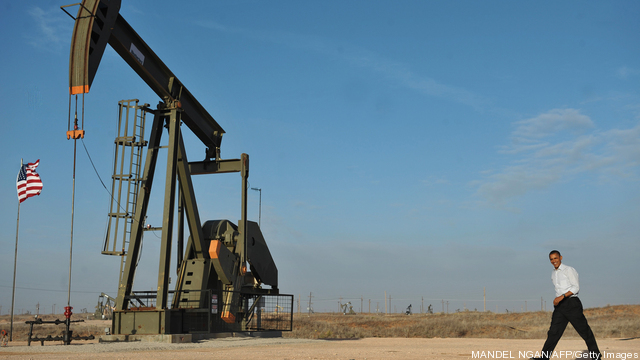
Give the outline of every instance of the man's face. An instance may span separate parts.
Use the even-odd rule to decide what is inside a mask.
[[[562,256],[560,256],[556,253],[554,253],[549,256],[549,258],[551,263],[554,267],[556,269],[560,266],[562,258]]]

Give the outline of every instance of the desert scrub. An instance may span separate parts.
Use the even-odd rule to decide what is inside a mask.
[[[551,312],[530,312],[499,314],[488,312],[465,311],[451,314],[415,314],[410,316],[398,314],[381,315],[367,314],[350,315],[319,313],[308,315],[294,315],[293,331],[283,333],[285,337],[323,339],[335,338],[339,339],[377,337],[436,338],[492,338],[515,339],[545,339],[551,320]],[[640,336],[640,305],[620,305],[601,308],[586,309],[585,314],[597,338],[631,338]],[[580,338],[570,324],[565,331],[564,338]]]

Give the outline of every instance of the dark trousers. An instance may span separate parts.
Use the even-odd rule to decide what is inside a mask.
[[[551,357],[551,355],[562,335],[569,321],[576,331],[584,340],[590,353],[600,354],[595,337],[583,313],[583,307],[581,301],[576,297],[570,297],[565,299],[555,306],[547,339],[541,352],[546,355],[545,358]]]

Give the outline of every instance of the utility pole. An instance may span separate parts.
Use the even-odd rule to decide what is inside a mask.
[[[363,297],[361,294],[361,304],[360,313],[363,313]]]
[[[421,310],[421,314],[423,313],[424,307],[424,298],[422,295]]]
[[[368,313],[371,313],[371,299],[369,299],[369,308]],[[1,306],[0,309],[1,311]]]
[[[385,314],[388,314],[387,299],[387,294],[385,290]]]
[[[541,297],[541,311],[543,311],[543,297]]]
[[[486,312],[486,287],[485,286],[483,291],[484,293],[484,312]]]
[[[445,313],[444,306],[444,300],[442,300],[442,313],[444,314]]]
[[[312,297],[312,293],[311,291],[309,297],[308,310],[308,314],[310,317],[312,307],[312,303],[311,301]]]
[[[449,301],[446,302],[447,308],[446,306],[447,310],[447,315],[449,312]]]

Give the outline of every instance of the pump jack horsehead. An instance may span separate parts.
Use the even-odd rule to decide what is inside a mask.
[[[239,159],[224,160],[220,158],[220,146],[224,130],[123,18],[120,14],[120,0],[84,0],[79,6],[73,33],[70,56],[70,96],[88,93],[106,46],[110,45],[162,100],[156,109],[143,109],[155,115],[149,137],[143,172],[140,177],[136,201],[128,220],[131,225],[130,237],[119,247],[106,236],[104,254],[124,256],[113,318],[112,334],[175,334],[197,332],[291,330],[293,296],[279,294],[277,268],[257,223],[247,220],[247,196],[249,169],[249,156],[243,153]],[[165,126],[168,130],[168,148],[157,294],[140,294],[132,290],[137,263],[141,250],[143,226],[152,187],[161,139]],[[241,176],[241,218],[237,225],[227,220],[214,220],[201,223],[192,182],[192,175],[218,174],[238,171]],[[205,160],[197,162],[188,162],[181,132],[181,123],[185,124],[205,146]],[[169,291],[169,278],[176,194],[182,210],[178,217],[178,277],[174,291]],[[182,246],[184,215],[190,232],[186,248]],[[142,306],[145,300],[155,300],[155,306]],[[277,314],[277,319],[266,318],[273,313]]]

